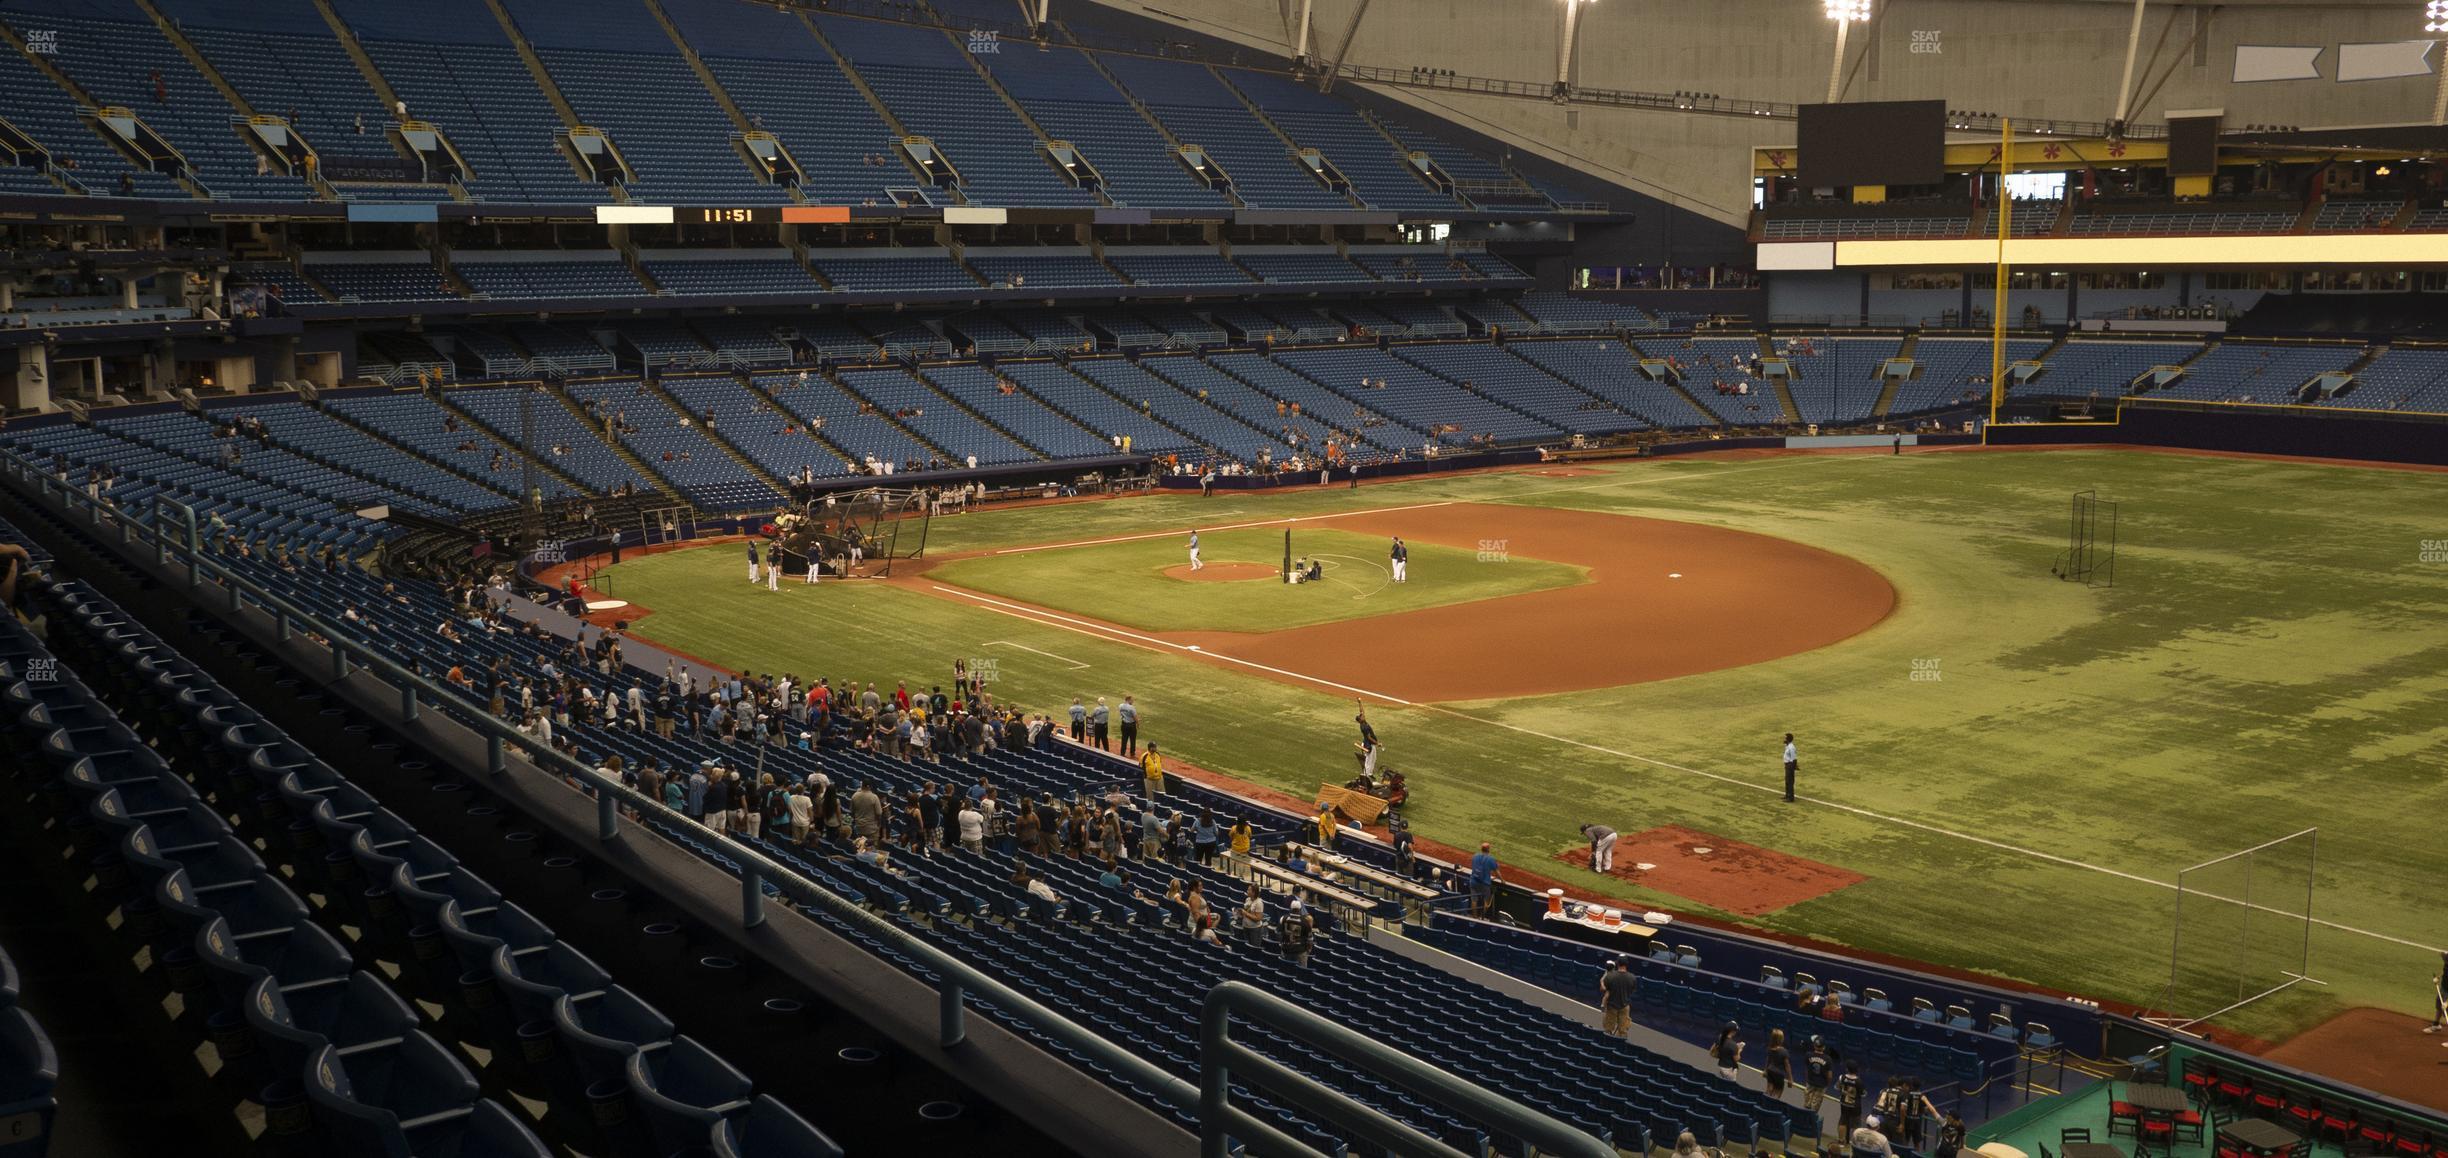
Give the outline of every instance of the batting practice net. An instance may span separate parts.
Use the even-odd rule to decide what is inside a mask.
[[[2308,974],[2318,828],[2312,828],[2185,868],[2177,876],[2171,970],[2168,986],[2151,1021],[2181,1030],[2307,981],[2319,983]]]
[[[2096,587],[2114,587],[2118,532],[2118,503],[2099,499],[2095,491],[2075,492],[2071,500],[2067,549],[2057,557],[2052,567],[2053,574],[2064,580]]]

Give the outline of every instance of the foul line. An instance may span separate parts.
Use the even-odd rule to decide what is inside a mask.
[[[1025,651],[1068,664],[1075,670],[1087,669],[1092,665],[1011,641],[989,641],[982,645],[988,647],[1003,646]]]
[[[1782,796],[1782,786],[1765,784],[1471,714],[1435,704],[1422,703],[1082,619],[996,599],[940,584],[930,585],[933,591],[970,600],[997,612],[1039,624],[1154,651],[1183,653],[1225,662],[1295,680],[1413,708],[1736,787]],[[2098,864],[1829,799],[1797,794],[1797,801],[2049,863],[2084,870],[2174,892],[2179,885]],[[2333,930],[2432,952],[2448,952],[2441,948],[2371,930],[2309,916],[2309,922]],[[2195,894],[2290,918],[2303,915],[2206,893]]]
[[[1421,706],[1408,700],[1333,681],[1131,631],[1127,629],[1076,618],[1051,611],[1003,601],[955,587],[929,584],[932,591],[973,601],[989,609],[1018,618],[1096,638],[1129,644],[1153,651],[1169,651],[1211,658],[1280,676],[1408,707]]]
[[[1763,784],[1474,715],[1434,704],[1425,704],[1061,614],[994,599],[961,589],[935,584],[933,591],[971,600],[991,610],[1047,626],[1154,651],[1168,651],[1205,657],[1303,682],[1410,707],[1733,786],[1782,796],[1782,786]],[[2176,884],[2101,865],[1832,800],[1797,794],[1798,801],[2054,864],[2084,870],[2174,892],[2181,888]],[[1789,456],[1750,466],[1700,473],[1633,477],[1594,484],[1548,488],[1489,497],[1488,502],[1503,503],[1537,495],[1584,492],[1674,481],[1700,481],[1792,464],[1879,460],[1887,456]],[[1465,500],[1442,500],[1374,509],[1267,520],[1202,529],[1226,530],[1353,517],[1458,505]],[[993,554],[1012,554],[1180,536],[1186,529],[996,550]],[[2314,925],[2412,948],[2441,953],[2447,949],[2315,917],[2306,917]],[[2303,916],[2211,894],[2198,895],[2283,916]]]

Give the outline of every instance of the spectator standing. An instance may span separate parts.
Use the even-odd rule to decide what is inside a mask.
[[[883,806],[880,798],[866,782],[862,781],[850,800],[850,809],[852,836],[864,838],[872,845],[879,839]]]
[[[1214,867],[1222,837],[1222,828],[1215,819],[1210,808],[1202,806],[1198,819],[1193,828],[1193,844],[1196,858],[1202,866]]]
[[[1590,871],[1602,874],[1610,872],[1613,862],[1613,855],[1618,839],[1617,831],[1601,824],[1582,824],[1581,832],[1590,842]]]
[[[1494,887],[1500,867],[1489,842],[1483,842],[1470,863],[1471,916],[1485,918],[1492,907]]]
[[[1247,866],[1253,835],[1253,829],[1247,817],[1243,816],[1236,819],[1229,833],[1229,844],[1232,866],[1237,869]]]
[[[1262,893],[1257,883],[1251,881],[1241,905],[1235,910],[1234,920],[1236,929],[1247,948],[1254,949],[1258,947],[1266,922]]]
[[[1771,1029],[1762,1069],[1765,1093],[1781,1101],[1791,1076],[1791,1060],[1783,1029]]]
[[[963,850],[977,854],[983,854],[986,829],[985,819],[976,800],[964,800],[958,815],[958,841]]]
[[[1625,1037],[1629,1034],[1631,1001],[1637,983],[1629,968],[1629,961],[1622,959],[1612,959],[1601,979],[1600,990],[1604,1032],[1617,1037]]]
[[[1809,1040],[1803,1063],[1803,1108],[1815,1114],[1825,1098],[1830,1077],[1831,1063],[1824,1040],[1814,1033]]]
[[[1146,749],[1140,760],[1145,794],[1152,804],[1166,789],[1162,759],[1155,744],[1151,743]]]
[[[1315,927],[1302,898],[1294,896],[1289,903],[1289,910],[1279,923],[1278,935],[1286,958],[1297,966],[1306,967],[1314,941]]]
[[[1340,826],[1332,806],[1328,804],[1321,803],[1315,820],[1318,846],[1322,852],[1329,853],[1335,851]]]
[[[1843,1064],[1842,1072],[1835,1080],[1830,1090],[1838,1106],[1838,1132],[1840,1136],[1850,1136],[1856,1127],[1861,1125],[1864,1093],[1857,1063],[1848,1061]]]
[[[1153,862],[1162,859],[1166,835],[1164,822],[1158,809],[1152,805],[1142,810],[1142,858]]]
[[[1739,1040],[1739,1024],[1729,1020],[1721,1030],[1710,1050],[1710,1055],[1720,1076],[1730,1081],[1738,1080],[1740,1072],[1740,1057],[1747,1043]]]

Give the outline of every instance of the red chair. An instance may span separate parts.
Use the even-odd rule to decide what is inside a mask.
[[[2213,1096],[2216,1100],[2233,1107],[2241,1108],[2248,1103],[2252,1090],[2249,1079],[2230,1078],[2222,1075],[2216,1077],[2213,1088]]]
[[[2108,1134],[2113,1136],[2121,1132],[2138,1136],[2141,1113],[2139,1107],[2128,1101],[2112,1100],[2110,1106],[2110,1115],[2108,1125]]]
[[[2403,1133],[2397,1136],[2395,1142],[2395,1152],[2398,1158],[2423,1158],[2437,1147],[2427,1131],[2420,1140]]]
[[[2264,1087],[2256,1083],[2250,1093],[2250,1103],[2251,1111],[2258,1116],[2274,1119],[2281,1118],[2286,1099],[2281,1087]]]
[[[2374,1119],[2359,1121],[2353,1134],[2342,1148],[2350,1152],[2359,1145],[2365,1153],[2376,1155],[2387,1153],[2393,1148],[2395,1137],[2393,1125],[2385,1120]]]
[[[2308,1138],[2313,1136],[2323,1116],[2322,1100],[2317,1097],[2304,1098],[2290,1096],[2283,1106],[2284,1119],[2302,1136]]]
[[[2348,1140],[2353,1137],[2357,1124],[2356,1112],[2351,1107],[2343,1113],[2324,1108],[2314,1135],[2323,1140],[2334,1138],[2342,1150]]]
[[[2189,1096],[2198,1103],[2208,1101],[2217,1081],[2216,1068],[2196,1057],[2187,1057],[2181,1081]]]

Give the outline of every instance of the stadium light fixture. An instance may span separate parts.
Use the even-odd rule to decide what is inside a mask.
[[[2429,0],[2426,10],[2425,32],[2436,35],[2441,34],[2448,34],[2448,0]]]
[[[1827,18],[1840,22],[1867,22],[1871,17],[1872,0],[1824,0],[1824,8]],[[2434,0],[2434,7],[2448,5],[2448,0]]]

